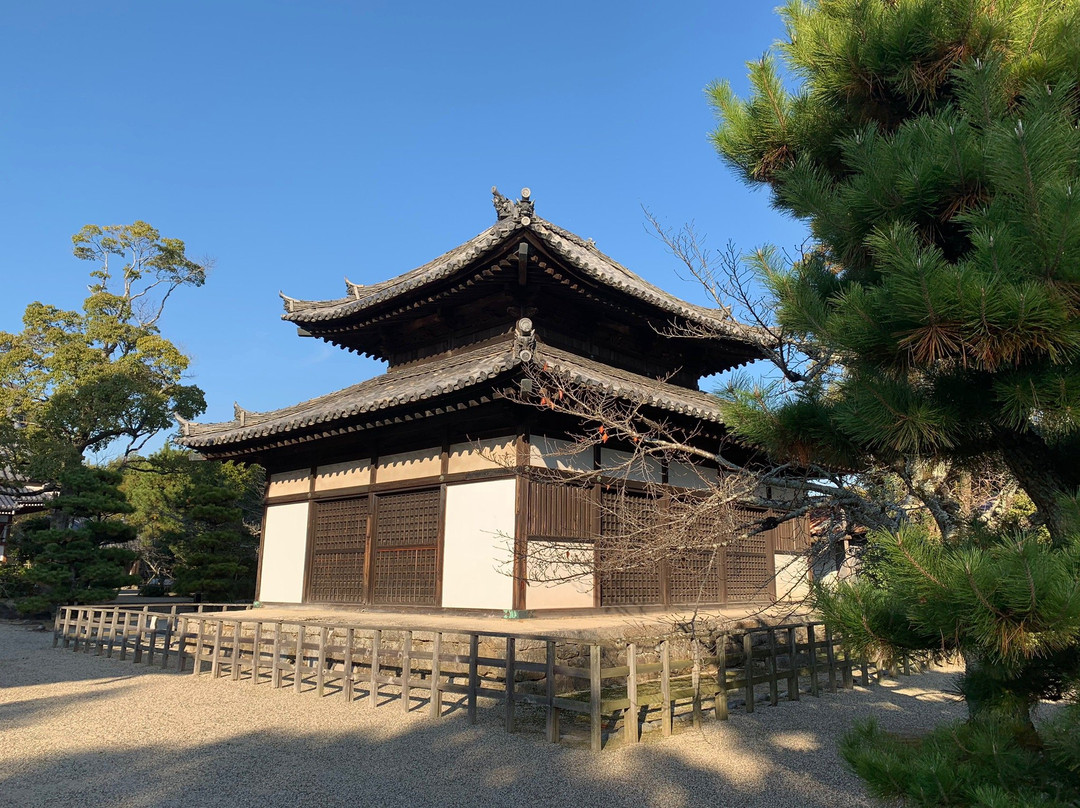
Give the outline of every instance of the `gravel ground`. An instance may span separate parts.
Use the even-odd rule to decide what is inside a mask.
[[[479,725],[469,726],[461,709],[433,722],[421,707],[404,716],[396,702],[375,709],[359,701],[352,703],[223,679],[217,681],[51,648],[51,634],[19,623],[0,623],[0,808],[181,806],[185,808],[264,806],[470,806],[644,807],[835,808],[875,805],[836,755],[836,741],[853,720],[874,714],[886,728],[914,734],[940,721],[962,717],[963,706],[947,692],[952,675],[935,671],[874,687],[760,708],[751,716],[735,712],[729,722],[706,720],[701,731],[688,730],[630,748],[610,748],[598,754],[566,744],[546,745],[539,726],[508,736],[499,725],[501,710],[481,708]]]

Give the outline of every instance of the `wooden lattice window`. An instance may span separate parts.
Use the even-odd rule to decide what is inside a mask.
[[[726,549],[725,570],[726,591],[728,601],[743,601],[761,599],[769,595],[770,574],[769,551],[770,536],[765,531],[736,540]],[[745,511],[742,516],[748,527],[766,515],[760,512]]]
[[[601,497],[601,534],[598,540],[598,554],[601,606],[631,605],[654,605],[663,603],[662,567],[658,560],[651,558],[636,559],[635,555],[647,542],[649,526],[656,503],[647,495],[626,491],[604,491]]]
[[[364,568],[368,512],[368,497],[315,502],[312,530],[311,565],[306,600],[315,602],[358,603],[364,599]]]
[[[437,550],[440,519],[440,495],[438,489],[379,495],[376,508],[373,600],[377,603],[413,605],[437,605]]]
[[[723,598],[723,575],[725,558],[723,549],[714,550],[688,550],[669,558],[669,599],[671,604],[688,605],[703,603],[719,603]]]
[[[530,481],[528,494],[527,533],[529,538],[575,540],[591,540],[595,534],[595,508],[592,489],[571,485],[563,485],[544,482]]]

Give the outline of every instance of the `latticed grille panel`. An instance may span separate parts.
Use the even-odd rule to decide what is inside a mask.
[[[364,566],[368,510],[368,498],[359,498],[314,503],[312,534],[312,554],[307,597],[308,601],[355,603],[364,600]]]
[[[403,548],[403,549],[376,552],[374,578],[374,598],[376,602],[388,604],[436,605],[437,552],[435,548]]]
[[[440,516],[440,494],[438,489],[379,495],[375,528],[375,546],[373,596],[374,602],[390,604],[436,605],[437,559],[437,547]]]
[[[728,549],[726,555],[726,580],[727,600],[738,601],[759,599],[767,596],[769,583],[768,540],[766,534],[757,534],[739,540]]]
[[[601,604],[605,606],[628,605],[650,605],[663,603],[662,571],[659,561],[648,558],[638,561],[634,556],[647,538],[647,532],[655,504],[648,496],[628,492],[604,492],[601,497],[601,538],[598,544]]]
[[[722,551],[693,551],[687,550],[677,556],[672,556],[669,560],[669,599],[672,604],[718,603],[722,598],[722,577],[724,566],[724,555]]]
[[[440,495],[438,489],[432,490],[379,495],[376,525],[377,548],[436,545],[438,539]]]
[[[593,538],[595,531],[595,507],[591,489],[575,486],[529,481],[529,500],[527,533],[530,538],[583,539]]]

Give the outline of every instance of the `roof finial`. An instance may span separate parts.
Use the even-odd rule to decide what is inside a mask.
[[[523,218],[521,222],[527,226],[530,222],[527,218],[534,216],[534,203],[531,197],[531,191],[527,186],[521,190],[521,198],[517,205],[519,215]]]
[[[292,313],[294,310],[294,304],[298,302],[297,299],[289,297],[282,292],[284,291],[279,291],[279,297],[283,300],[284,308],[287,313]]]
[[[184,418],[174,411],[172,414],[173,419],[177,422],[181,429],[182,434],[186,437],[190,435],[190,426],[192,422],[189,420]]]
[[[234,401],[233,408],[234,406],[234,420],[238,422],[240,426],[245,426],[247,411]]]
[[[512,218],[515,212],[515,206],[513,202],[498,191],[496,186],[492,186],[493,203],[497,214],[497,219],[501,221],[502,219]]]

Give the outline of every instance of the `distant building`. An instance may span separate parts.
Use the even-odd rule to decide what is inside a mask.
[[[628,455],[616,442],[575,454],[571,450],[582,421],[523,402],[538,368],[618,401],[641,405],[645,414],[695,425],[698,441],[716,451],[725,434],[715,399],[697,388],[698,378],[744,364],[760,356],[751,334],[723,312],[689,304],[644,281],[586,241],[536,216],[527,188],[516,203],[495,193],[497,222],[479,235],[418,269],[372,286],[347,283],[345,298],[307,302],[285,297],[285,320],[297,325],[301,334],[389,362],[387,373],[354,386],[283,409],[259,414],[237,407],[233,421],[214,424],[183,422],[180,443],[208,458],[256,461],[269,471],[257,598],[264,603],[306,603],[491,610],[527,609],[662,608],[697,603],[739,603],[776,598],[775,572],[795,557],[794,532],[787,526],[759,534],[722,551],[719,564],[711,570],[694,558],[607,571],[553,584],[530,583],[529,559],[565,545],[568,558],[587,564],[601,552],[596,538],[622,531],[621,517],[646,481],[674,488],[703,488],[718,477],[716,465],[646,464],[628,474],[629,496],[619,503],[602,476]],[[580,473],[599,475],[582,493]],[[722,335],[708,340],[690,338],[693,331]],[[282,367],[280,383],[287,385],[291,370]]]
[[[7,548],[13,523],[17,516],[42,510],[48,507],[49,502],[55,494],[47,490],[45,485],[27,480],[7,468],[0,468],[0,564],[7,562]]]

